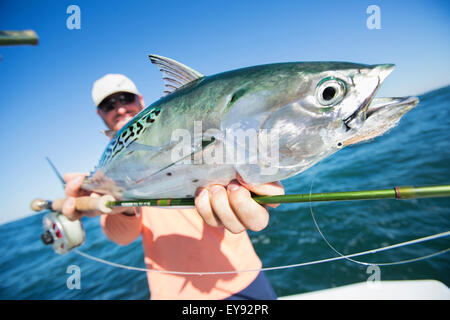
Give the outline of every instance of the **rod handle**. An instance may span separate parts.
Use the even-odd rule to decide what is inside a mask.
[[[105,195],[98,198],[87,196],[75,198],[75,206],[76,210],[81,211],[100,211],[103,213],[109,213],[113,210],[107,206],[107,202],[114,202],[115,200],[113,196],[109,195]],[[54,211],[61,212],[63,204],[66,199],[62,199],[60,198],[50,202],[50,201],[40,199],[36,199],[32,201],[30,206],[33,211],[40,211],[45,209],[49,209]]]

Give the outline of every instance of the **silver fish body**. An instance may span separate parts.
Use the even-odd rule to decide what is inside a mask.
[[[138,114],[116,134],[107,147],[96,169],[84,182],[83,188],[102,193],[111,194],[119,199],[128,199],[192,197],[200,186],[215,184],[227,184],[239,174],[247,183],[256,184],[282,180],[302,172],[345,146],[375,138],[395,126],[403,115],[417,105],[417,98],[374,98],[375,93],[383,81],[393,69],[393,65],[369,65],[341,62],[303,62],[271,64],[240,69],[210,76],[205,76],[173,60],[153,55],[153,62],[159,66],[163,73],[172,75],[167,95],[155,102]]]

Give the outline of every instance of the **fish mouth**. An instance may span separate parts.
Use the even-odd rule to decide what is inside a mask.
[[[388,131],[396,126],[402,117],[404,115],[418,105],[419,99],[416,97],[395,97],[393,98],[377,98],[373,99],[365,113],[365,120],[357,130],[353,130],[350,138],[344,141],[342,145],[346,146],[365,141],[368,141],[386,133]]]
[[[381,98],[376,98],[372,100],[366,111],[366,118],[369,118],[376,114],[384,113],[386,117],[388,113],[392,117],[398,118],[402,116],[412,109],[418,104],[419,100],[417,97],[403,97]]]
[[[343,122],[348,131],[354,126],[352,122],[360,123],[364,122],[367,117],[367,112],[370,107],[375,96],[382,83],[395,68],[395,64],[383,64],[377,65],[369,72],[368,76],[373,75],[377,76],[378,82],[374,90],[361,104],[353,113],[343,120]]]

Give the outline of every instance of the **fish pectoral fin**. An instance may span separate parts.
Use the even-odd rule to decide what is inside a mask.
[[[202,140],[202,150],[204,149],[216,141],[215,137],[213,136],[208,140]]]
[[[149,57],[152,63],[158,66],[163,75],[163,78],[165,86],[165,90],[163,96],[167,95],[173,92],[187,84],[197,79],[205,77],[199,72],[188,67],[174,60],[161,56],[150,54]]]
[[[160,146],[154,146],[143,144],[135,141],[133,142],[127,146],[127,151],[147,151],[155,154],[155,155],[165,151],[169,149],[173,146],[171,144]]]
[[[153,173],[152,173],[150,177],[155,176],[175,165],[180,164],[188,159],[195,162],[196,156],[196,154],[202,153],[204,149],[211,145],[216,141],[214,137],[210,137],[212,138],[209,140],[204,140],[198,141],[193,149],[189,154],[181,156],[178,159]],[[171,144],[164,147],[166,152],[172,149],[173,145]]]

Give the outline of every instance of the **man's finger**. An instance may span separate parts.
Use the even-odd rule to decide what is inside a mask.
[[[218,227],[223,225],[217,217],[213,211],[210,201],[209,193],[206,188],[199,188],[196,193],[195,204],[197,211],[203,219],[207,224],[214,227]]]
[[[241,185],[242,185],[247,189],[252,192],[259,195],[266,195],[271,196],[280,195],[284,195],[285,193],[283,185],[279,182],[274,182],[256,185],[247,184],[238,173],[237,175],[237,179]],[[269,206],[275,208],[280,205],[278,204],[266,204],[266,206]]]
[[[228,199],[228,195],[226,190],[223,186],[219,185],[215,185],[209,188],[210,194],[211,207],[218,218],[222,223],[226,229],[233,233],[238,233],[242,232],[246,230],[245,226],[244,226],[235,214],[230,206]]]
[[[69,197],[64,201],[61,212],[71,221],[74,221],[80,219],[82,215],[80,212],[76,211],[75,206],[75,198],[73,197]]]
[[[250,192],[236,181],[232,181],[227,187],[228,195],[228,199],[232,209],[239,219],[245,226],[251,230],[255,231],[259,231],[263,229],[268,225],[269,219],[269,215],[266,209],[260,205],[254,200],[251,197]]]
[[[65,173],[63,177],[63,179],[66,183],[71,180],[72,180],[77,177],[80,176],[86,177],[89,174],[83,173]]]
[[[81,189],[84,179],[85,176],[79,175],[67,181],[66,185],[65,190],[66,195],[70,197],[79,197],[87,194],[87,192]]]

